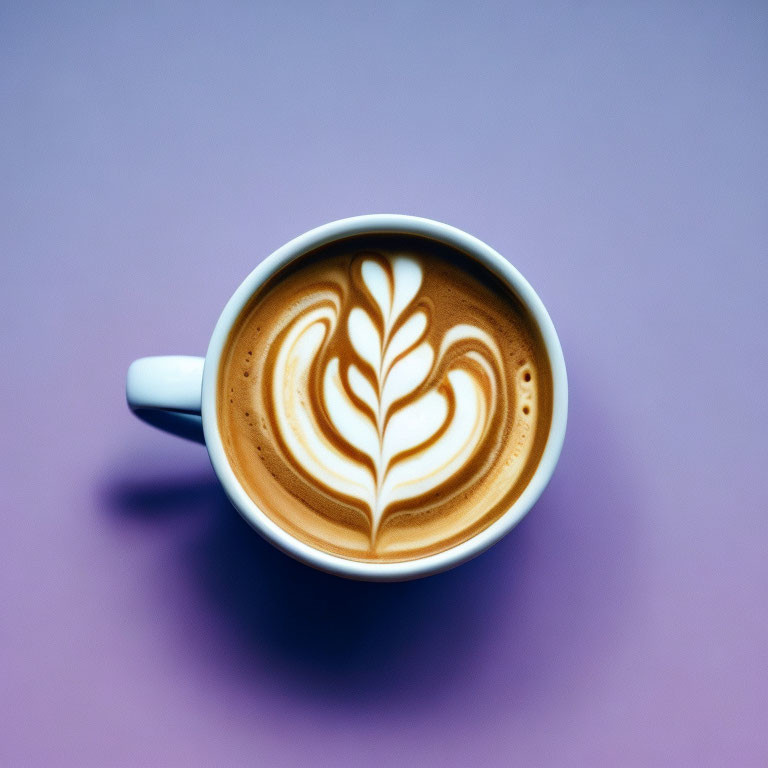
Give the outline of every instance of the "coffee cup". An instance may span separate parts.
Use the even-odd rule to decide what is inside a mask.
[[[553,324],[541,300],[520,273],[505,258],[477,238],[448,225],[418,217],[384,214],[360,216],[329,223],[295,238],[262,261],[242,283],[225,306],[214,329],[205,357],[167,356],[141,358],[132,363],[127,373],[126,390],[128,405],[137,416],[165,431],[204,443],[217,476],[232,504],[251,526],[269,542],[297,560],[331,574],[354,579],[376,581],[399,581],[422,577],[450,569],[478,555],[507,534],[533,507],[553,474],[563,444],[567,415],[567,378],[562,350]],[[538,461],[522,491],[493,522],[459,543],[426,556],[396,561],[376,561],[343,556],[316,546],[286,530],[261,508],[239,480],[222,439],[220,420],[220,373],[231,332],[249,303],[276,275],[310,252],[352,238],[372,235],[391,235],[424,238],[459,251],[481,265],[505,286],[527,312],[538,333],[551,376],[551,411]]]

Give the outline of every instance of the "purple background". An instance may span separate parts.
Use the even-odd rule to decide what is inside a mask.
[[[768,11],[764,3],[545,3],[534,9],[502,3],[294,3],[138,4],[3,4],[0,13],[0,301],[3,366],[0,569],[0,765],[271,765],[765,765],[768,760],[767,362],[768,358]],[[217,487],[204,450],[150,429],[131,417],[124,403],[124,373],[132,358],[152,353],[203,353],[218,314],[236,285],[268,252],[314,225],[364,212],[410,212],[455,224],[491,243],[523,271],[546,302],[561,335],[571,380],[571,415],[561,464],[543,499],[516,531],[482,558],[443,576],[402,585],[361,585],[318,574],[270,549],[240,520]]]

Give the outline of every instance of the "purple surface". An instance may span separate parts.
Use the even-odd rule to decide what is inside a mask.
[[[268,765],[766,765],[768,758],[767,376],[768,372],[768,15],[765,4],[547,4],[538,8],[417,2],[397,4],[233,4],[147,6],[3,4],[0,10],[0,327],[3,355],[0,570],[0,766]],[[367,212],[411,212],[457,225],[491,243],[523,271],[546,302],[561,335],[571,378],[571,418],[560,467],[540,503],[517,530],[485,556],[446,575],[404,585],[359,585],[316,573],[269,549],[225,503],[203,451],[133,421],[124,404],[124,370],[135,356],[202,352],[226,298],[260,259],[294,235],[332,219]]]

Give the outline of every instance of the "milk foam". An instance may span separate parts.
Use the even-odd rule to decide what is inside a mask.
[[[320,550],[355,559],[391,562],[427,556],[458,544],[499,519],[525,488],[544,449],[551,410],[551,376],[534,325],[517,299],[478,262],[444,245],[410,237],[379,235],[335,243],[301,257],[269,281],[242,312],[228,341],[219,376],[217,409],[223,444],[239,482],[261,510],[291,535]]]
[[[346,326],[341,324],[339,302],[323,301],[322,291],[292,320],[280,343],[272,373],[271,389],[276,425],[293,462],[321,487],[361,502],[369,512],[373,540],[388,507],[438,490],[462,471],[483,439],[497,400],[500,350],[487,332],[469,324],[457,324],[444,334],[438,351],[425,339],[429,323],[426,311],[412,306],[423,282],[423,269],[415,257],[389,257],[385,266],[375,259],[364,259],[360,266],[361,279],[372,300],[369,306],[355,305],[349,312]],[[425,390],[424,386],[454,345],[469,341],[478,342],[477,349],[466,353],[443,377]],[[337,356],[323,363],[321,353],[330,336],[345,331],[355,359],[345,365]],[[322,367],[321,414],[311,392],[318,362]]]

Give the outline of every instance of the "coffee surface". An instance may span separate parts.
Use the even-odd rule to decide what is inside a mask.
[[[538,331],[522,304],[498,278],[471,257],[425,238],[378,235],[345,239],[301,257],[272,277],[243,310],[227,341],[219,373],[217,406],[220,433],[229,461],[241,485],[265,514],[296,538],[326,552],[358,560],[393,562],[434,554],[463,542],[504,515],[526,486],[543,453],[552,413],[551,373]]]

